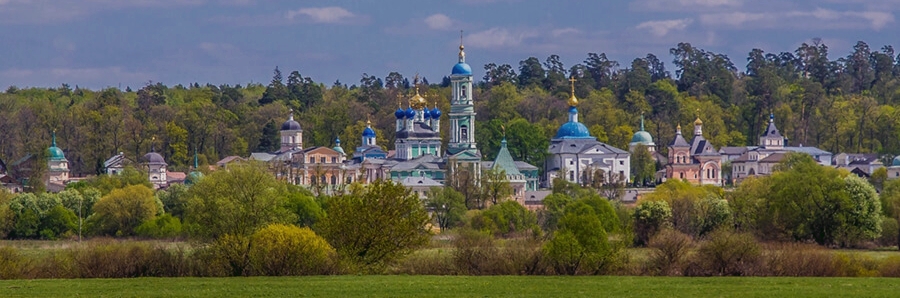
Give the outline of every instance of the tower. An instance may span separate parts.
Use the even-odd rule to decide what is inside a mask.
[[[282,124],[280,133],[281,135],[281,151],[284,151],[292,149],[302,149],[302,135],[303,131],[299,123],[294,120],[293,114],[293,110],[291,108],[290,112],[289,119]]]
[[[449,157],[465,152],[469,159],[480,159],[480,154],[476,148],[475,135],[475,121],[474,100],[472,96],[473,78],[471,67],[465,61],[465,55],[461,37],[458,56],[459,58],[458,62],[453,68],[450,76],[452,92],[452,96],[450,101],[451,109],[449,114],[450,128],[450,138],[447,151]]]
[[[767,128],[763,135],[760,136],[759,141],[759,146],[765,149],[783,149],[785,144],[784,143],[784,137],[780,133],[777,128],[774,121],[774,114],[770,114],[768,127]]]
[[[366,127],[363,132],[362,135],[362,143],[361,141],[362,146],[376,146],[376,136],[375,132],[371,127],[371,121],[367,119]]]
[[[52,134],[52,141],[51,145],[47,150],[49,159],[48,162],[48,170],[49,174],[48,181],[57,184],[65,184],[69,179],[69,174],[68,161],[65,156],[63,151],[57,147],[55,129]]]

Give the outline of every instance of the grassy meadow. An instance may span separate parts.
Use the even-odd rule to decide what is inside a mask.
[[[603,276],[423,276],[376,275],[370,276],[262,277],[234,278],[149,278],[115,279],[37,280],[18,280],[0,281],[0,297],[279,297],[661,297],[896,297],[900,290],[900,279],[880,278],[730,278],[726,277],[704,278]]]

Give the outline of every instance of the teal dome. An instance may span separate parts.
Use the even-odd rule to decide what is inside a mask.
[[[65,160],[65,156],[63,151],[59,148],[55,146],[52,146],[47,149],[50,160],[54,161],[58,161]]]
[[[653,143],[652,137],[648,132],[644,131],[639,131],[634,134],[632,140],[631,138],[631,143],[638,143],[646,145]]]
[[[51,146],[47,150],[49,158],[52,161],[62,161],[66,160],[64,153],[61,149],[57,147],[55,132],[52,135],[52,142]]]
[[[199,182],[199,180],[203,178],[203,174],[200,172],[195,170],[195,171],[190,172],[186,178],[184,183],[187,185],[191,185],[195,184]]]
[[[894,158],[892,162],[892,166],[900,166],[900,155],[898,155],[898,156]]]

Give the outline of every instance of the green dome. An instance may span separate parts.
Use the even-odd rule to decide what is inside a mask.
[[[203,178],[203,174],[200,172],[195,170],[195,171],[190,172],[186,178],[184,183],[187,185],[191,185],[195,184],[200,181],[199,180]]]
[[[639,131],[637,132],[636,132],[631,140],[631,143],[640,143],[646,145],[652,144],[653,142],[652,137],[648,132],[644,131]]]
[[[900,166],[900,155],[899,155],[895,157],[892,162],[892,166]]]
[[[62,161],[66,160],[64,153],[61,149],[57,147],[55,133],[55,131],[52,136],[52,142],[51,147],[47,148],[48,155],[51,161]]]

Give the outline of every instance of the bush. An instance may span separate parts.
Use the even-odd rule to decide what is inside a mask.
[[[881,276],[886,277],[900,277],[900,256],[892,256],[882,261],[879,270]]]
[[[455,249],[453,255],[454,264],[459,274],[468,275],[486,275],[503,274],[497,271],[497,257],[499,253],[496,244],[491,235],[481,231],[462,229],[455,238],[452,243]]]
[[[154,217],[158,211],[157,201],[153,195],[153,190],[143,185],[132,185],[121,189],[114,189],[107,195],[101,198],[93,207],[95,212],[91,218],[94,222],[94,226],[98,234],[104,235],[127,236],[134,235],[134,229],[145,221]]]
[[[24,260],[15,248],[3,246],[4,247],[0,247],[0,280],[21,278]]]
[[[777,243],[767,246],[763,253],[765,270],[764,275],[781,276],[811,276],[824,277],[835,276],[837,275],[833,258],[833,253],[817,245],[797,243]]]
[[[873,277],[879,275],[879,265],[877,261],[869,257],[858,255],[859,254],[850,255],[842,253],[836,253],[833,258],[833,263],[836,271],[834,276],[843,277]]]
[[[897,246],[898,242],[898,234],[900,234],[900,225],[896,219],[889,217],[883,217],[881,224],[882,229],[881,234],[877,239],[878,244],[882,246]]]
[[[635,240],[636,244],[641,245],[647,244],[650,238],[663,228],[670,226],[670,221],[672,217],[672,211],[668,204],[664,201],[654,200],[647,200],[639,203],[634,212],[634,222]]]
[[[691,237],[678,231],[671,229],[665,229],[654,236],[649,242],[648,246],[652,249],[649,261],[648,268],[649,273],[657,275],[681,275],[683,271],[688,254],[694,245]]]
[[[454,254],[444,249],[435,249],[433,250],[420,250],[413,253],[404,258],[397,261],[397,263],[389,272],[393,274],[420,275],[450,275],[457,274],[454,265]]]
[[[698,270],[687,274],[694,275],[743,276],[753,274],[760,260],[761,252],[758,244],[752,235],[747,233],[736,233],[726,230],[718,230],[709,234],[708,240],[702,243],[696,255],[695,263]]]
[[[179,219],[169,214],[165,214],[154,219],[145,221],[139,226],[135,230],[136,235],[144,237],[159,239],[166,238],[174,238],[182,235],[182,224]]]
[[[252,234],[249,255],[251,263],[255,273],[272,276],[293,275],[305,275],[326,274],[332,272],[336,252],[323,238],[317,235],[309,228],[301,228],[296,226],[279,224],[272,224]]]
[[[513,201],[506,201],[490,207],[473,216],[470,224],[472,228],[484,231],[489,232],[496,236],[511,236],[515,234],[520,234],[524,232],[535,232],[539,230],[535,213],[526,209],[520,203]]]

